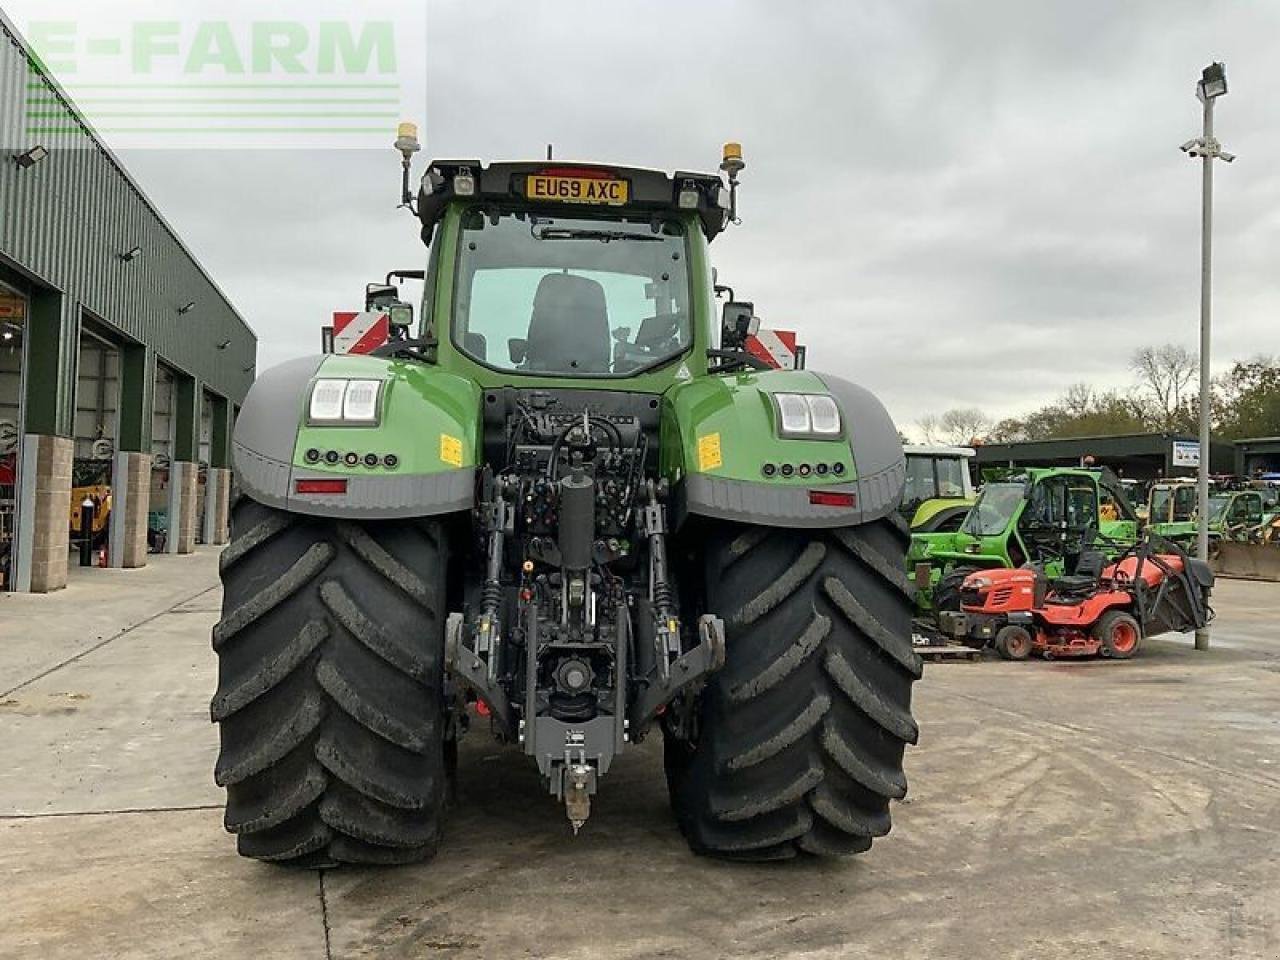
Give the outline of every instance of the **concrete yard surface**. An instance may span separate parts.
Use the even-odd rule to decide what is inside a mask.
[[[211,782],[218,735],[207,716],[217,668],[208,638],[219,608],[214,547],[192,557],[158,557],[142,571],[83,571],[58,595],[0,597],[0,957],[229,957],[900,958],[1278,958],[1280,950],[1280,585],[1221,581],[1212,651],[1196,653],[1188,636],[1151,641],[1133,662],[931,663],[915,693],[922,743],[908,754],[911,794],[895,808],[894,831],[855,860],[743,866],[691,856],[669,813],[658,736],[622,758],[604,781],[590,821],[577,839],[526,759],[474,729],[463,743],[458,802],[439,856],[430,864],[396,869],[286,870],[241,859],[221,825],[221,793]]]

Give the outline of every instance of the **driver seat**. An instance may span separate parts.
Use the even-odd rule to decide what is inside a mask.
[[[1077,597],[1090,592],[1099,584],[1103,570],[1106,565],[1106,556],[1097,550],[1086,550],[1080,554],[1073,574],[1054,579],[1051,584],[1051,588],[1059,597]]]
[[[540,280],[535,295],[528,333],[525,369],[540,371],[575,372],[608,372],[611,346],[605,293],[601,284],[591,279],[564,273],[549,273]]]

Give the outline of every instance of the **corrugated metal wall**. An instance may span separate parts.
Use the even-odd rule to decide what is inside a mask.
[[[41,108],[66,110],[66,121],[53,133],[27,134],[26,125],[28,85],[44,99],[51,99],[55,89],[39,74],[19,42],[0,21],[0,208],[0,252],[124,334],[153,348],[161,359],[202,381],[211,390],[239,404],[252,381],[257,339],[220,291],[123,171],[86,131],[67,106]],[[11,155],[38,143],[52,151],[46,159],[25,170],[10,160]],[[119,255],[138,245],[143,253],[130,263]],[[180,316],[179,308],[192,300],[197,306]],[[182,153],[174,151],[174,163],[181,164]]]

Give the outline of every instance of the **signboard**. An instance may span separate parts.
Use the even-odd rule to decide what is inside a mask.
[[[0,287],[0,320],[22,321],[25,317],[26,298]]]
[[[333,352],[341,354],[367,354],[388,342],[390,332],[389,318],[386,314],[369,311],[363,312],[334,312],[333,317]]]
[[[1172,466],[1177,467],[1198,468],[1200,461],[1200,443],[1192,441],[1173,441],[1172,450]]]
[[[793,331],[759,328],[756,334],[748,336],[745,343],[746,351],[776,369],[790,370],[799,369],[798,355],[803,348],[797,346],[796,333]]]

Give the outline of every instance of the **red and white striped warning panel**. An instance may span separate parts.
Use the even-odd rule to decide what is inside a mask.
[[[389,316],[383,313],[373,312],[333,312],[333,352],[340,354],[367,354],[388,342],[390,331]]]
[[[797,343],[795,331],[759,328],[756,334],[747,337],[745,345],[747,352],[776,369],[792,370],[796,368]]]

